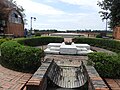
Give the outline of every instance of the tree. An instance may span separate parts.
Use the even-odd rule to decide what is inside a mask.
[[[107,19],[105,20],[109,19],[109,24],[110,28],[113,28],[111,29],[115,28],[115,27],[120,25],[120,0],[102,0],[104,1],[99,2],[101,1],[98,2],[99,7],[103,10],[98,13],[101,13],[102,20]]]
[[[17,5],[16,1],[12,0],[8,0],[9,7],[16,8],[16,10],[18,10],[21,14],[25,24],[26,20],[25,18],[26,16],[24,12],[24,8],[22,6],[18,5]]]
[[[5,6],[6,8],[5,1],[4,0],[0,0],[0,10],[2,10]]]
[[[21,13],[22,17],[24,21],[24,24],[26,20],[25,17],[24,8],[22,6],[18,5],[17,5],[16,1],[12,0],[0,0],[0,11],[2,11],[2,9],[7,8],[14,8]]]

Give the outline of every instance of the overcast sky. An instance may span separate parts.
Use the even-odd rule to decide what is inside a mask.
[[[100,11],[100,9],[97,5],[97,0],[16,0],[18,5],[22,5],[25,10],[26,17],[28,25],[25,26],[29,29],[30,27],[30,17],[35,17],[38,19],[35,21],[33,21],[33,28],[36,29],[50,29],[65,30],[87,29],[96,29],[101,30],[105,29],[105,22],[102,22],[101,18],[98,12]],[[100,1],[102,0],[98,0]]]

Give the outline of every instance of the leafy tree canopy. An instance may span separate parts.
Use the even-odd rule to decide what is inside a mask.
[[[12,0],[8,0],[9,4],[11,4],[12,7],[15,8],[22,14],[23,18],[25,18],[24,8],[16,3],[16,1]]]
[[[26,20],[25,17],[24,8],[16,3],[16,1],[12,0],[0,0],[0,10],[1,10],[5,8],[14,8],[21,13],[21,14],[25,23]]]
[[[98,3],[99,7],[103,10],[98,13],[101,13],[101,16],[103,20],[105,19],[109,19],[110,21],[109,22],[110,28],[113,28],[117,26],[120,26],[120,0],[104,0],[100,2],[99,0]]]

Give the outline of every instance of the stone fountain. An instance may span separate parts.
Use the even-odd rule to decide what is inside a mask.
[[[65,44],[65,42],[61,43],[50,43],[47,45],[47,49],[46,49],[43,51],[47,54],[57,54],[70,55],[88,55],[86,54],[90,53],[94,51],[90,50],[90,45],[86,44],[76,44],[73,42],[69,45]]]

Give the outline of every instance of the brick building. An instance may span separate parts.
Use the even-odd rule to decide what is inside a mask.
[[[115,27],[113,31],[113,35],[114,39],[120,39],[120,26],[116,27]]]
[[[20,36],[24,36],[24,24],[23,20],[22,15],[19,11],[14,8],[14,4],[13,6],[13,8],[11,4],[8,3],[10,2],[7,3],[7,0],[5,0],[6,2],[0,3],[1,4],[0,7],[0,34],[11,34],[15,36],[16,37]]]

